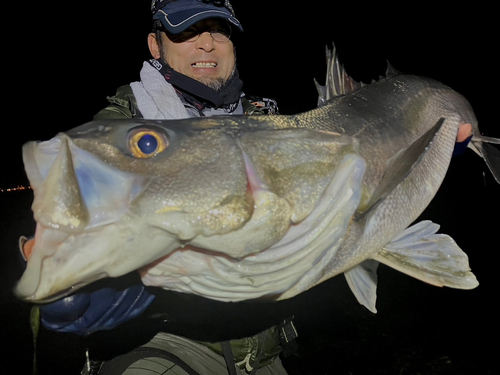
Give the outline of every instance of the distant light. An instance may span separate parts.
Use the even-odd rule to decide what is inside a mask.
[[[32,189],[31,186],[24,186],[20,185],[14,188],[5,188],[7,189],[0,188],[0,193],[9,192],[19,191],[26,190],[30,190]]]

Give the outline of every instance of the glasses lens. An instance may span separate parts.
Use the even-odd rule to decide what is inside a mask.
[[[175,43],[190,42],[195,41],[199,38],[202,33],[208,32],[216,42],[221,43],[226,43],[230,40],[231,34],[231,28],[229,24],[218,24],[206,29],[202,29],[194,27],[191,27],[180,33],[176,34],[170,34],[164,30],[171,41]]]
[[[188,41],[194,41],[198,38],[200,34],[195,30],[188,29],[178,34],[167,34],[170,39],[171,40],[175,43],[180,43]]]
[[[231,36],[231,29],[230,25],[226,24],[228,25],[218,25],[218,26],[211,29],[210,32],[214,40],[220,43],[224,43],[228,42]]]

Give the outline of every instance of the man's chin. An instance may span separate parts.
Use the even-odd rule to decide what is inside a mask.
[[[217,78],[205,77],[200,77],[202,78],[197,78],[198,81],[204,84],[210,88],[216,91],[220,91],[221,89],[224,85],[226,81],[222,78],[218,77]]]

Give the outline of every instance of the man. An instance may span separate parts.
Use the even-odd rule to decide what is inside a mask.
[[[201,116],[275,113],[277,109],[274,101],[261,99],[255,104],[241,93],[242,83],[237,73],[235,51],[231,36],[243,30],[228,1],[176,0],[152,1],[153,29],[147,40],[153,60],[145,62],[140,74],[140,81],[119,88],[115,96],[108,98],[110,105],[99,112],[94,119],[123,119],[127,118],[172,119]],[[42,322],[49,329],[61,332],[70,332],[85,335],[122,326],[124,322],[144,317],[135,331],[161,330],[168,326],[157,322],[152,316],[168,316],[173,330],[181,335],[160,332],[144,345],[129,352],[108,360],[94,362],[93,351],[82,373],[107,375],[118,374],[149,374],[153,372],[164,374],[201,374],[205,375],[236,374],[286,374],[278,356],[282,347],[279,330],[287,341],[293,341],[295,333],[292,324],[269,328],[264,324],[263,331],[253,336],[237,340],[214,342],[209,334],[199,332],[193,336],[206,339],[196,341],[182,336],[184,332],[168,310],[170,305],[179,305],[178,297],[159,291],[153,295],[141,284],[118,290],[107,287],[88,293],[80,293],[42,307]],[[192,310],[206,305],[207,315],[212,307],[209,302],[194,298],[190,301]],[[198,330],[211,330],[199,322],[194,322]],[[113,331],[107,338],[113,346]],[[29,253],[29,242],[23,250]],[[279,318],[272,323],[280,323]]]
[[[234,114],[238,115],[275,112],[276,108],[274,101],[258,101],[258,107],[251,104],[252,100],[242,97],[242,84],[238,74],[234,46],[230,36],[243,30],[239,22],[235,17],[229,2],[219,1],[184,0],[168,1],[153,1],[153,31],[148,37],[148,43],[151,54],[155,60],[145,62],[141,74],[141,81],[120,88],[115,98],[110,98],[111,106],[98,113],[94,119],[141,117],[152,119],[162,119]]]
[[[235,309],[241,307],[208,301],[194,296],[185,296],[160,290],[154,291],[139,284],[123,289],[102,288],[90,293],[80,293],[42,308],[42,320],[45,326],[56,331],[100,335],[100,331],[113,329],[104,342],[105,346],[116,345],[116,330],[128,324],[134,334],[152,330],[156,335],[144,345],[105,361],[96,363],[89,361],[84,370],[87,374],[99,371],[99,375],[122,374],[148,374],[154,372],[165,374],[225,374],[229,373],[286,374],[278,356],[285,341],[293,341],[295,335],[293,325],[289,322],[278,327],[267,328],[282,321],[279,314],[270,318],[274,324],[262,323],[262,330],[256,335],[237,340],[242,334],[230,331],[222,342],[214,342],[209,331],[215,330],[208,316],[216,319],[220,310],[227,307],[228,314],[220,313],[220,320],[226,319],[228,315],[238,315]],[[153,1],[153,31],[147,39],[153,60],[145,62],[141,74],[141,81],[119,88],[117,94],[109,99],[110,105],[96,115],[94,119],[121,119],[126,118],[171,119],[200,116],[271,113],[276,111],[274,103],[258,100],[264,104],[258,107],[241,94],[242,85],[236,68],[234,46],[230,37],[243,30],[228,1],[172,0],[166,1]],[[470,128],[459,134],[463,141],[470,136]],[[184,313],[195,315],[194,319],[181,320]],[[240,325],[245,325],[245,314],[240,317]],[[90,359],[99,358],[91,349]],[[169,310],[171,306],[177,307],[179,314]],[[250,307],[244,306],[250,316]],[[223,320],[221,324],[232,325]]]

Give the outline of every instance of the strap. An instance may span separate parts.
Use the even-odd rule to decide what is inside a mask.
[[[233,352],[229,341],[223,341],[222,343],[221,341],[221,346],[223,353],[224,358],[228,369],[229,375],[237,375]]]
[[[251,370],[250,375],[254,375],[256,372],[260,363],[264,352],[264,348],[266,340],[267,337],[265,333],[261,334],[260,335],[262,340],[261,343],[261,347],[259,352],[256,357],[252,371]]]
[[[282,349],[282,356],[287,357],[296,352],[298,346],[296,340],[298,334],[296,329],[293,323],[293,317],[281,321],[283,322],[278,326],[279,332]]]
[[[121,375],[134,363],[141,359],[152,357],[157,357],[165,359],[180,367],[190,375],[201,375],[193,369],[178,357],[173,354],[160,349],[148,347],[139,347],[124,355],[119,356],[109,361],[105,362],[98,374],[100,375]]]

